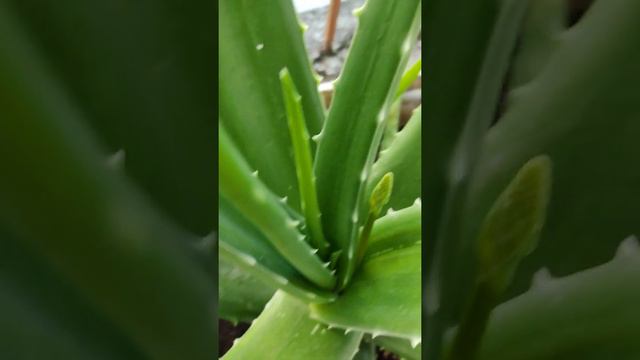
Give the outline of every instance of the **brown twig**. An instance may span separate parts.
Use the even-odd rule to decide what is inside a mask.
[[[332,53],[332,45],[335,33],[340,6],[340,0],[331,0],[327,20],[324,42],[323,51],[326,55]]]

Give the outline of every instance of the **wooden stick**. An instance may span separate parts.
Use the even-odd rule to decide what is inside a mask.
[[[335,33],[340,6],[340,0],[331,0],[327,20],[325,35],[323,52],[326,54],[332,53],[332,45]]]

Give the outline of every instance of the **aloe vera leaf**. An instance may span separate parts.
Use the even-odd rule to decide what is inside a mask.
[[[61,277],[20,239],[0,227],[0,315],[0,354],[10,359],[73,359],[77,358],[108,359],[129,359],[142,358],[142,354],[134,347],[132,342],[103,314],[86,301],[65,279]]]
[[[224,249],[220,250],[220,257],[233,265],[235,274],[239,276],[250,277],[255,282],[259,279],[264,281],[265,285],[260,289],[256,289],[256,292],[272,295],[275,289],[280,288],[306,301],[325,301],[335,296],[318,290],[287,262],[277,250],[273,248],[268,240],[248,220],[243,218],[229,203],[225,198],[221,196],[219,206],[220,210],[219,215],[220,241],[224,243]],[[229,302],[236,301],[241,306],[245,301],[251,303],[251,301],[240,298],[232,299],[228,296]],[[233,293],[234,289],[224,289],[220,284],[219,289],[220,294],[229,291]],[[263,306],[269,298],[258,301]],[[230,282],[230,286],[239,286]]]
[[[14,231],[39,253],[92,304],[101,310],[147,356],[162,359],[185,357],[203,360],[218,349],[211,339],[216,337],[213,284],[203,269],[192,262],[192,255],[181,241],[189,240],[194,237],[175,227],[171,221],[162,216],[118,173],[107,169],[100,149],[64,90],[55,82],[35,49],[21,39],[20,32],[14,22],[6,19],[6,11],[0,11],[0,91],[0,106],[3,116],[0,128],[0,160],[5,170],[0,178],[0,217],[7,227]]]
[[[273,289],[281,288],[285,291],[306,301],[326,301],[331,300],[336,296],[331,293],[320,291],[307,280],[291,265],[281,255],[258,230],[255,226],[236,211],[224,197],[220,197],[219,208],[220,208],[219,217],[220,239],[224,244],[220,252],[221,257],[231,261],[240,270],[255,278],[259,278],[265,282],[268,289],[273,293]],[[241,297],[238,301],[244,301]]]
[[[269,268],[262,264],[257,262],[255,258],[242,252],[225,242],[221,242],[219,249],[220,255],[231,261],[245,271],[249,273],[258,279],[266,283],[267,286],[280,289],[306,302],[314,302],[321,303],[335,300],[336,295],[328,291],[318,291],[299,280],[284,277],[274,272]]]
[[[293,147],[296,166],[296,173],[298,181],[298,187],[300,191],[301,209],[311,236],[311,241],[315,247],[319,249],[319,255],[325,259],[329,248],[329,245],[324,236],[321,224],[321,214],[319,209],[315,184],[316,180],[313,170],[311,151],[309,140],[309,135],[305,124],[304,115],[301,104],[301,98],[297,91],[287,67],[280,71],[280,78],[287,115],[287,119]]]
[[[640,289],[637,285],[640,278],[640,254],[636,238],[630,237],[621,244],[614,259],[608,263],[561,278],[552,278],[546,270],[541,270],[534,278],[532,287],[525,293],[500,305],[492,313],[487,331],[482,344],[479,359],[540,360],[564,358],[597,359],[615,358],[620,359],[636,359],[640,353],[640,345],[636,339],[640,329]]]
[[[335,302],[323,304],[311,304],[311,317],[332,326],[360,331],[373,334],[374,336],[383,335],[408,338],[417,346],[421,339],[421,244],[417,244],[366,258],[349,285]]]
[[[3,7],[3,17],[10,16],[22,23],[29,36],[19,39],[37,47],[39,60],[48,63],[76,104],[109,152],[125,149],[127,156],[127,174],[173,219],[192,232],[203,235],[211,231],[215,220],[210,216],[215,210],[215,188],[211,186],[215,179],[215,117],[214,92],[216,51],[213,35],[203,39],[203,34],[213,34],[215,7],[212,2],[200,2],[187,5],[171,0],[162,0],[129,6],[123,3],[100,2],[40,0],[29,1],[9,0]],[[189,186],[176,186],[183,183],[189,178]],[[13,10],[9,16],[5,8]]]
[[[219,317],[235,323],[240,322],[250,322],[258,316],[266,304],[276,291],[276,288],[268,285],[249,272],[244,270],[229,259],[223,256],[219,256],[218,279],[218,311]]]
[[[370,257],[375,256],[375,254],[403,247],[409,246],[421,241],[422,237],[421,214],[421,202],[418,198],[411,206],[397,211],[388,211],[387,214],[377,220],[374,225],[369,243],[364,257]]]
[[[379,218],[382,209],[388,201],[393,188],[393,173],[389,172],[383,176],[373,190],[369,199],[369,211],[365,223],[360,231],[356,254],[356,264],[359,265],[363,257],[368,246],[370,236],[375,220]]]
[[[568,16],[568,6],[566,2],[551,0],[531,0],[529,5],[520,36],[519,45],[511,70],[509,84],[511,89],[516,89],[534,79],[547,63],[549,58],[557,48],[560,43],[561,35],[566,29],[566,23]]]
[[[389,148],[382,151],[379,158],[372,167],[370,177],[367,184],[367,194],[370,194],[374,186],[385,173],[390,172],[394,174],[395,185],[389,203],[381,210],[384,212],[390,208],[399,209],[410,206],[416,199],[421,196],[421,161],[422,157],[421,153],[421,131],[422,127],[421,110],[420,106],[414,112],[407,124],[396,136]]]
[[[381,152],[388,148],[393,142],[398,132],[401,112],[402,103],[402,99],[397,99],[399,100],[394,101],[390,107],[387,116],[385,120],[385,128],[380,145],[380,152]]]
[[[460,315],[464,296],[459,295],[469,292],[472,285],[470,272],[460,271],[460,262],[468,262],[470,258],[457,256],[462,247],[461,232],[465,218],[463,214],[470,181],[475,169],[482,147],[484,136],[495,116],[495,107],[499,98],[504,77],[508,69],[511,56],[528,2],[519,0],[509,0],[504,2],[495,25],[464,124],[451,157],[447,178],[447,191],[439,223],[437,236],[428,240],[436,241],[435,245],[427,245],[427,255],[432,248],[432,256],[427,258],[429,268],[427,269],[428,282],[431,287],[426,290],[426,306],[434,315],[427,323],[428,357],[438,358],[440,350],[439,346],[445,328],[455,322]]]
[[[319,133],[324,119],[324,110],[302,38],[302,32],[291,1],[283,0],[260,2],[244,0],[224,0],[219,2],[218,10],[219,48],[219,113],[229,134],[251,166],[260,172],[261,178],[270,189],[281,197],[287,196],[289,205],[299,210],[299,200],[291,141],[287,127],[286,114],[281,92],[279,73],[282,68],[287,67],[300,94],[307,128],[312,136]]]
[[[339,263],[339,287],[346,285],[354,269],[356,240],[359,225],[364,221],[359,216],[366,214],[364,189],[384,128],[384,122],[395,93],[395,86],[399,80],[420,27],[420,0],[389,1],[385,0],[369,0],[358,15],[359,24],[347,59],[340,77],[335,86],[335,92],[316,155],[315,166],[319,202],[322,213],[332,215],[323,218],[324,234],[334,247],[343,250]]]
[[[545,155],[535,157],[524,164],[507,187],[500,195],[487,214],[478,236],[477,244],[478,270],[477,275],[481,281],[486,281],[492,284],[493,290],[499,294],[503,292],[510,283],[517,266],[521,261],[535,249],[541,231],[546,217],[546,212],[551,190],[551,160]]]
[[[107,359],[117,359],[117,353],[108,355],[104,352],[89,348],[79,340],[76,334],[68,332],[64,325],[57,323],[27,302],[24,297],[17,294],[0,280],[0,323],[1,327],[0,350],[4,357],[15,359],[63,359],[67,358],[78,359],[84,358]],[[37,346],[34,346],[34,341],[37,341]],[[125,354],[126,357],[132,354]]]
[[[226,243],[243,253],[254,258],[259,262],[276,273],[289,278],[301,277],[298,271],[293,268],[271,244],[267,238],[255,227],[255,225],[245,218],[230,204],[228,200],[221,196],[219,202],[219,213],[218,217],[219,221],[220,237],[221,241]]]
[[[414,347],[409,340],[401,338],[396,338],[384,336],[380,336],[373,339],[374,343],[384,349],[392,352],[398,355],[403,359],[410,360],[421,360],[422,348],[422,344]]]
[[[527,289],[532,274],[542,267],[547,267],[560,277],[606,262],[615,250],[618,240],[630,233],[640,233],[640,224],[637,219],[640,204],[629,199],[640,198],[638,183],[640,168],[634,165],[638,157],[637,139],[640,135],[639,111],[640,93],[636,90],[640,79],[640,50],[633,41],[640,33],[640,24],[636,21],[640,13],[640,4],[635,1],[617,1],[596,2],[579,23],[562,35],[562,42],[541,73],[521,93],[519,98],[487,136],[478,168],[478,175],[471,189],[466,215],[468,234],[475,233],[482,215],[499,192],[498,187],[504,185],[523,161],[532,155],[543,152],[550,156],[554,164],[553,193],[548,212],[549,216],[538,247],[520,266],[508,295],[513,297]]]
[[[512,280],[514,274],[522,260],[535,249],[539,235],[545,220],[551,185],[551,162],[547,156],[538,156],[528,161],[518,172],[514,178],[500,195],[486,216],[478,236],[476,250],[477,262],[475,283],[450,350],[445,358],[449,360],[474,360],[491,311],[499,301]]]
[[[226,360],[232,360],[236,359],[247,360],[329,359],[344,360],[351,360],[357,351],[362,337],[361,333],[354,331],[347,333],[337,329],[330,329],[325,325],[309,318],[309,311],[307,305],[279,290],[269,302],[260,316],[254,321],[249,329],[221,359]]]
[[[419,59],[408,68],[402,76],[398,84],[395,97],[395,100],[399,99],[402,95],[415,81],[418,77],[421,71],[422,64],[421,59]]]
[[[422,34],[424,72],[422,95],[425,112],[424,166],[422,170],[424,174],[424,199],[428,199],[430,205],[424,209],[426,247],[425,252],[427,257],[426,266],[432,263],[431,255],[435,253],[435,240],[437,235],[447,188],[447,173],[454,146],[469,110],[469,104],[473,95],[496,17],[501,3],[494,0],[427,0],[425,4],[425,19]]]
[[[404,93],[418,77],[421,71],[421,60],[419,59],[405,71],[397,87],[396,96],[390,107],[385,124],[385,129],[380,146],[380,150],[383,151],[391,145],[395,138],[398,132],[402,105],[403,101],[402,96]]]
[[[315,250],[306,242],[305,237],[297,228],[298,221],[291,218],[275,196],[258,177],[253,175],[248,165],[238,150],[231,141],[224,128],[219,127],[219,157],[220,193],[230,201],[246,219],[251,221],[257,227],[288,262],[309,280],[322,288],[329,289],[335,285],[335,278],[330,271],[315,254]]]

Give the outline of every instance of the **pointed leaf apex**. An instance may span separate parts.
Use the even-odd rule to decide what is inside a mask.
[[[393,186],[393,172],[389,172],[385,174],[374,188],[370,197],[370,212],[375,214],[376,218],[380,213],[382,209],[389,201]]]

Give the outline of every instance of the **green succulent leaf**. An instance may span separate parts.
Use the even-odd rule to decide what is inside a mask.
[[[551,169],[550,160],[545,156],[538,156],[525,164],[518,172],[515,177],[500,195],[486,216],[479,234],[477,244],[477,267],[475,284],[450,350],[445,358],[449,360],[475,360],[482,336],[485,330],[490,312],[498,302],[509,285],[518,266],[523,259],[534,250],[545,219],[551,184]]]
[[[268,285],[260,279],[237,265],[230,259],[228,259],[221,253],[219,257],[218,276],[218,313],[220,318],[225,319],[234,323],[243,322],[250,322],[258,316],[266,304],[276,291],[276,288]]]
[[[503,3],[493,31],[464,123],[459,134],[446,171],[446,194],[438,223],[437,234],[431,234],[430,242],[436,241],[436,245],[427,245],[427,253],[432,250],[432,255],[427,257],[427,274],[430,288],[426,290],[426,300],[428,311],[433,314],[427,325],[429,357],[439,358],[441,339],[445,328],[457,322],[463,308],[463,301],[472,288],[472,271],[461,271],[461,262],[469,262],[469,258],[459,257],[458,253],[467,249],[463,246],[462,233],[466,219],[463,215],[470,183],[480,156],[485,135],[495,117],[496,105],[500,96],[503,80],[508,68],[528,2],[519,0],[508,0]],[[427,214],[427,225],[430,218]]]
[[[286,107],[289,129],[293,145],[296,168],[296,172],[301,201],[300,207],[305,217],[306,223],[311,235],[311,241],[316,248],[318,248],[320,256],[326,257],[329,245],[324,236],[321,224],[321,214],[318,205],[317,195],[315,183],[316,179],[312,167],[312,158],[308,132],[306,127],[301,104],[301,99],[298,93],[288,70],[285,67],[280,73],[280,79],[282,87],[283,96]]]
[[[493,0],[427,0],[425,4],[425,20],[422,35],[424,69],[422,95],[425,110],[424,169],[424,198],[431,204],[424,209],[426,248],[426,265],[432,264],[439,225],[448,184],[448,177],[449,166],[454,147],[468,113],[470,104],[492,32],[501,2]]]
[[[365,222],[360,233],[358,241],[358,246],[356,254],[356,263],[359,264],[363,257],[368,246],[370,236],[375,221],[380,215],[381,209],[388,203],[393,187],[393,173],[390,172],[385,174],[374,188],[369,199],[369,211]]]
[[[319,290],[286,261],[282,256],[254,226],[231,207],[227,200],[221,197],[220,202],[219,224],[220,232],[221,248],[219,252],[221,257],[234,265],[240,273],[236,272],[239,277],[243,274],[264,281],[265,285],[261,290],[259,285],[255,292],[272,293],[274,289],[281,288],[285,291],[306,301],[326,301],[334,298],[334,295]],[[255,299],[246,300],[242,298],[237,298],[229,301],[253,303]],[[263,299],[257,302],[263,305],[267,302]],[[224,289],[219,285],[220,294]],[[250,296],[255,298],[260,296]]]
[[[619,239],[631,233],[640,233],[640,223],[637,218],[640,204],[632,199],[640,198],[640,167],[634,165],[639,155],[637,141],[640,134],[639,92],[636,85],[640,83],[640,50],[634,39],[640,35],[640,2],[626,0],[597,2],[579,23],[561,35],[557,48],[535,79],[520,88],[509,109],[486,137],[478,167],[478,174],[472,185],[466,214],[468,241],[477,230],[482,216],[505,184],[525,160],[539,153],[547,153],[554,163],[553,196],[549,204],[548,218],[537,249],[521,264],[508,295],[516,295],[528,289],[530,277],[541,267],[548,267],[555,275],[564,276],[606,262],[614,253]]]
[[[291,280],[296,279],[308,284],[297,270],[291,265],[286,260],[271,244],[267,238],[249,221],[245,218],[222,196],[219,203],[220,212],[219,217],[220,240],[230,246],[237,251],[243,253],[245,257],[251,258],[274,273]]]
[[[372,230],[372,233],[366,250],[365,257],[372,257],[376,254],[399,248],[421,243],[422,236],[421,215],[421,199],[417,199],[410,207],[396,211],[389,210],[386,215],[376,220]]]
[[[336,298],[334,293],[326,291],[318,291],[295,278],[291,280],[276,273],[264,265],[258,262],[251,256],[239,251],[227,243],[220,243],[219,253],[224,257],[238,266],[244,271],[262,281],[268,286],[274,288],[278,288],[306,302],[315,302],[320,303],[332,301]]]
[[[488,282],[497,294],[501,294],[509,284],[519,263],[535,249],[546,215],[546,209],[550,197],[551,179],[551,162],[547,156],[538,156],[525,163],[508,186],[500,195],[488,213],[484,221],[478,237],[477,249],[478,253],[478,280]]]
[[[260,172],[262,181],[275,193],[282,197],[287,196],[289,205],[298,210],[300,204],[290,137],[287,126],[285,105],[283,101],[279,75],[282,68],[287,68],[301,95],[301,103],[308,131],[313,135],[318,134],[324,121],[324,111],[302,38],[302,32],[291,0],[260,1],[234,0],[222,0],[218,5],[219,33],[219,114],[229,134],[252,168]]]
[[[5,170],[0,178],[0,217],[7,228],[14,232],[38,253],[90,303],[104,313],[146,356],[161,359],[184,357],[195,359],[207,359],[218,347],[209,339],[216,338],[213,284],[205,270],[193,262],[194,254],[185,245],[195,238],[175,226],[172,221],[162,216],[120,173],[109,170],[105,163],[104,152],[98,145],[96,138],[85,126],[86,122],[66,91],[54,77],[38,52],[26,38],[3,2],[0,6],[0,104],[3,116],[0,133],[0,160]]]
[[[422,344],[414,347],[409,340],[401,338],[397,338],[384,336],[380,336],[373,339],[374,343],[384,349],[392,352],[398,355],[403,359],[410,360],[422,360]]]
[[[398,84],[396,92],[396,100],[398,100],[402,95],[416,80],[420,74],[422,64],[421,59],[419,59],[408,68],[402,76]]]
[[[370,176],[367,186],[367,194],[370,194],[374,186],[382,177],[386,172],[392,172],[395,176],[395,185],[388,204],[382,208],[383,213],[389,208],[400,209],[410,206],[417,198],[421,197],[421,161],[422,157],[421,150],[421,131],[422,127],[421,110],[420,106],[414,112],[407,124],[395,137],[388,149],[382,151],[379,158],[372,167]]]
[[[358,350],[362,337],[362,333],[352,331],[346,334],[342,330],[330,329],[325,325],[309,318],[309,310],[307,305],[279,290],[269,302],[260,316],[254,321],[249,329],[221,359],[226,360],[276,360],[319,359],[351,360]]]
[[[0,298],[0,354],[15,359],[80,359],[84,358],[99,359],[133,359],[144,357],[125,334],[90,303],[63,277],[50,266],[21,239],[0,228]],[[37,347],[33,342],[38,341]]]
[[[369,0],[358,14],[359,25],[341,75],[335,86],[335,91],[326,123],[322,131],[315,162],[319,203],[322,213],[332,215],[322,218],[325,234],[334,247],[343,250],[339,264],[339,287],[345,287],[354,270],[358,228],[365,219],[360,218],[367,214],[364,190],[383,132],[386,118],[410,51],[417,38],[420,27],[420,0]]]
[[[214,3],[203,1],[184,3],[168,0],[133,4],[71,0],[63,3],[53,0],[36,0],[30,1],[11,0],[3,2],[0,16],[6,32],[1,36],[3,48],[16,41],[34,48],[33,58],[23,58],[18,51],[8,53],[24,65],[23,71],[33,71],[29,64],[39,60],[50,66],[51,75],[60,80],[60,87],[68,96],[74,108],[83,114],[83,121],[96,131],[95,136],[104,144],[108,153],[123,150],[127,155],[126,173],[164,211],[185,228],[201,236],[210,232],[214,224],[216,189],[210,185],[215,182],[215,113],[213,84],[216,80],[216,73],[212,67],[216,60],[215,42],[201,35],[214,31],[212,14],[216,11]],[[6,28],[13,22],[20,23],[27,35],[23,36]],[[189,179],[189,186],[179,186],[185,179]],[[12,71],[2,68],[0,72]]]
[[[407,338],[417,346],[421,338],[421,249],[420,242],[410,246],[383,253],[366,258],[349,285],[335,302],[323,304],[311,304],[311,316],[321,322],[345,329],[353,329],[375,335],[384,335]]]
[[[307,243],[304,235],[299,231],[298,226],[299,221],[291,217],[275,195],[261,182],[256,173],[252,173],[248,165],[223,128],[219,127],[219,153],[220,193],[232,203],[246,219],[251,221],[258,228],[285,259],[310,281],[325,289],[331,289],[335,284],[335,279],[327,265],[323,264],[313,248]],[[251,262],[256,262],[254,258]]]
[[[637,285],[640,275],[640,253],[637,239],[629,237],[620,246],[614,259],[608,263],[561,278],[552,278],[546,269],[539,271],[534,278],[532,288],[525,293],[497,307],[491,316],[478,359],[507,360],[587,359],[592,360],[611,358],[632,360],[640,357],[640,345],[636,339],[640,329],[640,289]]]
[[[511,89],[516,89],[534,79],[544,67],[560,43],[562,34],[566,29],[566,20],[568,16],[568,4],[562,1],[550,0],[536,0],[530,1],[520,37],[520,45],[513,62],[509,81]]]

